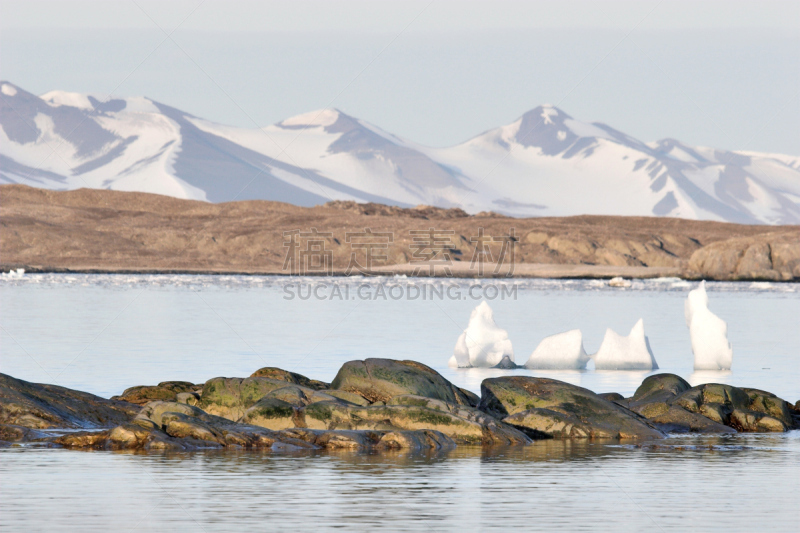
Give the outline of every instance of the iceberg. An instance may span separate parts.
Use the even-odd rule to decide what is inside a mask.
[[[727,338],[727,324],[708,309],[708,298],[705,288],[705,281],[703,281],[698,288],[690,291],[684,306],[686,322],[689,329],[694,361],[694,370],[730,370],[732,363],[732,347]]]
[[[582,340],[581,330],[575,329],[569,331],[549,336],[541,341],[524,366],[530,369],[585,369],[590,358],[585,351]]]
[[[452,368],[468,368],[472,365],[470,364],[469,351],[466,344],[466,330],[458,337],[454,351],[454,353],[448,362],[448,366]]]
[[[484,301],[473,310],[467,327],[457,340],[453,355],[448,362],[448,366],[461,368],[474,367],[493,367],[498,365],[506,355],[510,361],[514,363],[514,355],[511,342],[508,337],[507,331],[497,326],[494,320],[492,311],[488,304]]]
[[[651,370],[659,368],[657,364],[644,331],[643,319],[639,319],[627,337],[621,335],[608,328],[598,352],[592,356],[594,360],[596,370]]]

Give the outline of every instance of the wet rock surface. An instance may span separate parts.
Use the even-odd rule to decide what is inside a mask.
[[[727,433],[744,432],[782,432],[797,427],[791,404],[768,392],[755,389],[744,389],[722,384],[707,384],[691,387],[685,380],[673,374],[659,374],[647,377],[632,398],[619,402],[642,416],[663,430],[671,432]]]
[[[37,429],[62,428],[106,427],[124,422],[135,416],[139,408],[135,405],[122,401],[109,400],[91,394],[54,385],[32,383],[14,378],[5,374],[0,374],[0,424],[8,424]]]
[[[478,408],[499,417],[505,422],[518,428],[532,430],[535,435],[541,433],[558,438],[604,438],[645,439],[664,438],[664,434],[639,415],[586,389],[548,378],[514,376],[512,377],[492,378],[484,380],[481,387],[481,402]]]
[[[474,397],[466,394],[428,366],[414,361],[401,361],[385,359],[368,359],[361,361],[351,361],[344,364],[329,387],[360,395],[371,403],[380,401],[387,402],[396,396],[409,394],[433,398],[460,405],[473,405]]]
[[[131,400],[107,399],[53,385],[34,384],[0,374],[0,447],[32,443],[73,448],[155,450],[258,449],[286,452],[318,449],[443,451],[459,445],[503,446],[528,444],[536,439],[661,439],[668,433],[689,432],[723,434],[742,432],[780,432],[800,427],[800,404],[791,404],[767,391],[712,383],[692,387],[676,374],[659,374],[647,377],[630,399],[615,393],[600,394],[553,379],[517,376],[484,379],[479,396],[455,386],[429,367],[412,361],[370,359],[345,363],[331,385],[277,368],[262,369],[249,378],[213,378],[201,385],[176,381],[129,388],[119,397]]]

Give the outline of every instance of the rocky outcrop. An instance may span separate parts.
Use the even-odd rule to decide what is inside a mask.
[[[152,401],[176,401],[179,394],[188,393],[194,396],[202,390],[202,385],[196,385],[192,383],[183,381],[167,381],[162,382],[155,386],[137,386],[126,389],[121,395],[112,397],[111,400],[117,400],[124,401],[138,405],[144,405]]]
[[[712,243],[697,250],[690,256],[687,277],[722,280],[763,280],[786,281],[800,278],[800,231],[795,230],[755,236],[734,238]]]
[[[734,433],[738,431],[763,432],[787,431],[795,426],[791,404],[770,393],[756,389],[742,389],[728,385],[716,384],[706,384],[692,387],[680,377],[672,374],[660,374],[647,377],[631,398],[620,402],[667,432]]]
[[[793,427],[793,420],[786,402],[769,393],[750,388],[752,397],[744,390],[729,385],[717,384],[704,384],[690,389],[677,396],[672,403],[681,407],[692,413],[698,413],[716,422],[744,432],[784,432]],[[771,412],[766,412],[759,409],[765,409]]]
[[[480,409],[499,417],[505,422],[516,427],[557,438],[601,438],[644,439],[663,438],[664,434],[650,425],[644,418],[613,402],[604,399],[586,389],[553,379],[515,376],[485,379],[482,384]]]
[[[438,372],[423,364],[413,361],[402,361],[386,359],[368,359],[347,362],[343,365],[331,384],[330,390],[341,390],[362,396],[371,403],[380,402],[387,402],[397,395],[415,395],[437,399],[459,405],[474,406],[475,396],[467,394],[444,378]]]
[[[54,439],[55,443],[66,447],[81,448],[165,450],[190,450],[206,448],[268,448],[274,451],[291,451],[307,449],[331,448],[364,449],[447,449],[456,446],[451,439],[433,430],[360,432],[356,431],[317,431],[305,429],[292,429],[284,431],[275,431],[257,426],[235,422],[209,414],[196,407],[174,402],[155,401],[146,405],[133,421],[105,431],[72,433]]]
[[[251,374],[251,377],[263,377],[275,380],[284,381],[316,390],[323,390],[329,388],[329,384],[321,381],[311,379],[303,375],[288,371],[275,367],[264,367]]]
[[[301,410],[299,414],[305,427],[321,429],[416,430],[423,429],[433,429],[451,438],[459,444],[480,445],[505,445],[526,444],[531,441],[525,434],[516,429],[477,409],[419,396],[409,395],[393,397],[389,405],[378,405],[363,407],[335,402],[323,402],[312,404]]]
[[[217,377],[209,380],[204,384],[196,405],[211,414],[234,420],[239,420],[249,408],[262,398],[271,392],[286,387],[288,382],[262,377],[236,378]]]
[[[161,394],[175,399],[150,401],[141,407],[125,401],[110,400],[57,386],[34,384],[0,374],[0,447],[26,442],[81,448],[161,450],[192,450],[206,448],[270,449],[276,451],[320,449],[388,450],[392,449],[439,450],[461,445],[524,445],[537,438],[584,439],[660,439],[670,432],[730,433],[744,432],[779,432],[800,427],[800,403],[792,405],[773,394],[762,390],[719,384],[692,386],[676,374],[659,374],[647,377],[630,399],[615,393],[596,394],[586,389],[552,379],[516,376],[486,379],[482,384],[480,397],[458,388],[427,366],[411,361],[369,359],[345,363],[329,389],[299,375],[269,367],[263,374],[281,377],[213,378],[201,386],[183,382],[163,382],[156,386],[128,388],[123,396],[136,401]],[[54,433],[43,429],[64,429],[63,434]]]
[[[65,428],[110,427],[129,420],[137,413],[138,407],[127,402],[104,399],[91,394],[49,384],[36,384],[14,378],[5,374],[0,374],[0,424],[7,424],[36,429]]]

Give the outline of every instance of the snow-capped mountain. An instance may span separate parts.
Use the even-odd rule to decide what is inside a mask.
[[[149,192],[215,202],[250,199],[269,199],[307,206],[340,199],[410,206],[421,204],[463,208],[469,212],[490,210],[517,216],[557,216],[587,214],[666,216],[747,223],[800,224],[800,158],[785,155],[727,151],[687,146],[671,138],[647,144],[603,124],[581,122],[552,106],[538,106],[511,124],[490,130],[464,143],[448,148],[429,148],[407,141],[334,109],[316,110],[261,129],[235,128],[207,121],[146,98],[106,99],[98,96],[54,91],[37,97],[8,82],[1,82],[0,94],[0,181],[56,189],[87,187]]]

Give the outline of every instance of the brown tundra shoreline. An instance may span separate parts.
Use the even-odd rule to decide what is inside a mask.
[[[319,242],[327,267],[317,271],[294,269],[303,275],[335,275],[360,274],[357,269],[348,269],[354,252],[357,264],[366,265],[364,230],[383,236],[382,247],[374,247],[371,273],[472,278],[507,277],[510,255],[504,255],[502,237],[514,232],[513,278],[634,278],[679,277],[686,279],[800,281],[800,226],[765,226],[651,217],[584,216],[566,217],[512,218],[492,213],[469,215],[460,210],[427,207],[407,208],[339,201],[310,208],[269,201],[247,201],[213,204],[151,194],[89,189],[54,191],[7,184],[0,187],[0,269],[24,268],[27,272],[178,274],[290,275],[292,268],[285,268],[290,239],[284,232],[299,231],[309,236],[314,228],[322,235],[299,240],[301,252],[309,241]],[[478,246],[483,246],[484,270],[471,263]],[[435,265],[425,261],[438,245]],[[446,265],[436,261],[446,255],[451,259]],[[500,257],[505,257],[496,275],[494,269]],[[438,244],[430,245],[431,229]]]

